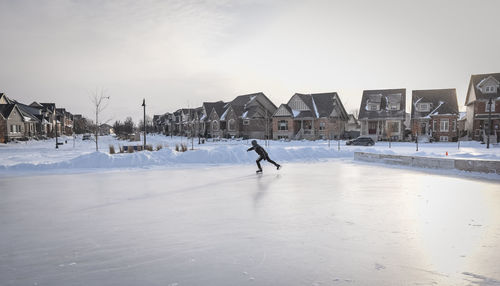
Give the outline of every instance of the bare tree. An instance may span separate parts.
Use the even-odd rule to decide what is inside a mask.
[[[96,117],[95,124],[95,135],[96,151],[98,151],[98,139],[100,126],[99,123],[99,116],[104,109],[108,106],[108,102],[107,101],[105,105],[103,101],[103,100],[108,99],[109,101],[110,96],[105,96],[105,91],[102,87],[100,90],[96,89],[95,91],[91,92],[90,98],[92,103],[95,108],[95,113]]]

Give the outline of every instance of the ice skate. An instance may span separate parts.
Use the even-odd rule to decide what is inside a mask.
[[[262,174],[262,170],[258,170],[257,169],[256,174]]]

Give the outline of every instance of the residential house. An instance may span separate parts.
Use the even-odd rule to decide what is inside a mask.
[[[406,107],[406,89],[386,89],[384,90],[367,90],[363,91],[358,121],[359,120],[361,124],[361,136],[368,136],[375,140],[403,140],[404,138]]]
[[[500,94],[499,90],[500,84],[500,73],[494,73],[490,74],[479,74],[471,76],[465,102],[467,116],[466,119],[466,129],[470,139],[477,140],[484,140],[490,129],[492,135],[490,138],[490,142],[498,142],[500,135]],[[490,99],[491,101],[491,116],[490,113]],[[489,123],[491,119],[491,129]]]
[[[273,115],[273,139],[308,139],[313,140],[317,139],[340,138],[344,136],[345,132],[345,127],[349,119],[349,117],[336,91],[331,93],[305,94],[295,93],[290,99],[287,104],[281,104]]]
[[[457,121],[459,117],[459,111],[457,101],[456,89],[414,90],[412,92],[411,120],[412,132],[413,138],[418,138],[419,142],[438,141],[456,141],[458,137],[457,125]]]
[[[112,126],[108,124],[104,123],[99,126],[99,134],[100,136],[104,136],[112,134],[114,134],[114,130]]]
[[[355,116],[354,114],[348,114],[348,120],[345,125],[345,138],[349,138],[350,139],[359,137],[360,133],[361,126],[358,120]]]
[[[56,108],[56,116],[58,123],[59,127],[60,126],[58,130],[60,136],[61,135],[67,135],[69,136],[73,134],[73,121],[72,114],[68,112],[65,108]]]
[[[458,135],[459,139],[462,137],[467,136],[466,125],[466,120],[467,116],[466,112],[460,112],[459,115],[457,122]]]
[[[0,104],[0,143],[6,143],[13,140],[21,139],[25,137],[25,128],[24,119],[22,113],[17,104]]]
[[[263,92],[243,95],[238,96],[226,105],[223,113],[220,118],[221,122],[225,122],[224,135],[226,137],[237,137],[263,139],[272,138],[272,116],[277,109],[277,107]]]
[[[48,127],[47,134],[50,137],[54,137],[56,134],[56,129],[59,136],[61,133],[61,126],[60,122],[58,123],[56,111],[56,107],[55,103],[40,103],[34,102],[29,106],[34,106],[41,105],[42,107],[42,113],[45,114],[46,119],[48,123]]]
[[[220,119],[223,113],[225,108],[227,108],[227,103],[220,101],[215,102],[207,102],[203,103],[202,109],[202,113],[200,118],[201,124],[201,130],[205,137],[210,138],[219,138],[223,136],[223,131],[222,131],[225,126],[225,122],[221,122]]]

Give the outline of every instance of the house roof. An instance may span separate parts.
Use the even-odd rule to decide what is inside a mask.
[[[293,110],[286,104],[285,106],[292,114],[294,118],[316,118],[329,117],[333,111],[336,106],[336,102],[339,102],[339,107],[343,117],[348,118],[348,116],[340,99],[338,96],[337,92],[329,92],[327,93],[305,94],[297,93],[293,96],[298,96],[306,105],[309,109],[309,111],[301,111]]]
[[[474,92],[476,97],[476,100],[484,100],[489,99],[492,94],[484,94],[478,87],[481,82],[491,76],[499,82],[500,82],[500,73],[493,73],[489,74],[483,74],[471,75],[467,94],[465,103],[466,105],[468,104],[470,99],[469,98],[472,88]],[[498,97],[499,95],[497,94],[493,94]]]
[[[364,90],[363,92],[358,119],[374,119],[397,118],[403,120],[405,119],[406,89],[402,88],[403,89],[394,89],[372,90]],[[393,102],[400,102],[400,110],[388,110],[388,104]],[[371,102],[380,104],[380,110],[368,110],[367,104]]]
[[[441,114],[453,114],[458,115],[459,113],[458,105],[457,101],[456,88],[450,89],[443,89],[421,90],[412,90],[412,95],[411,118],[423,118]],[[430,110],[423,112],[419,112],[416,107],[418,103],[430,103]]]
[[[41,114],[41,108],[39,108],[28,105],[23,104],[16,101],[16,103],[22,112],[27,113],[34,116],[34,115],[38,115]]]
[[[4,118],[8,118],[10,114],[15,107],[17,105],[13,104],[0,104],[0,113]]]
[[[224,111],[224,107],[225,103],[222,101],[218,101],[216,102],[205,102],[203,103],[203,107],[207,113],[207,117],[209,116],[213,109],[214,109],[218,116],[221,116]]]
[[[56,111],[56,107],[55,103],[40,103],[44,108],[51,111],[51,112],[55,112]]]
[[[0,93],[0,98],[4,98],[4,100],[8,103],[6,104],[11,104],[13,103],[12,100],[7,97],[5,93]]]

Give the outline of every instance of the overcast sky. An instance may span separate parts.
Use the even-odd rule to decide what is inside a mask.
[[[202,1],[179,0],[165,1],[102,1],[36,0],[30,1],[0,0],[0,92],[29,105],[32,101],[53,102],[71,112],[92,116],[92,106],[89,98],[91,91],[103,88],[110,97],[110,104],[103,114],[111,121],[131,116],[137,121],[142,115],[142,98],[146,98],[148,115],[172,112],[181,107],[198,107],[204,101],[231,100],[238,95],[262,91],[278,106],[287,102],[294,93],[338,92],[348,112],[359,108],[362,89],[407,88],[407,100],[411,98],[411,89],[457,88],[459,105],[463,105],[470,74],[500,72],[500,0],[414,0],[279,1],[259,0],[228,1],[224,0]]]

